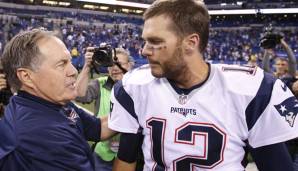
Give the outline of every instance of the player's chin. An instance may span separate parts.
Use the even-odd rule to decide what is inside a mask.
[[[151,72],[153,76],[159,78],[164,77],[164,75],[162,71],[163,70],[156,70],[152,69]]]
[[[164,76],[164,73],[162,68],[159,64],[151,63],[150,62],[150,66],[152,75],[158,78],[160,78]]]

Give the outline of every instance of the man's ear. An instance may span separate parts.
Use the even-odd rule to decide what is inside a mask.
[[[34,87],[34,84],[32,80],[32,71],[30,69],[24,68],[18,68],[17,71],[17,76],[20,81],[21,81],[22,85],[32,88]]]
[[[191,54],[189,53],[193,53],[194,50],[198,50],[199,48],[200,38],[198,34],[190,34],[190,35],[186,37],[185,41],[186,47],[185,49],[186,53]]]

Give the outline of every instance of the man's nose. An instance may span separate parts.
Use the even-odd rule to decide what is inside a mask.
[[[69,74],[67,75],[72,76],[77,76],[78,75],[78,71],[71,62],[68,70],[68,72]]]
[[[152,49],[148,48],[148,46],[149,45],[145,44],[142,49],[141,51],[141,55],[145,57],[147,57],[151,55],[152,55],[153,52]]]

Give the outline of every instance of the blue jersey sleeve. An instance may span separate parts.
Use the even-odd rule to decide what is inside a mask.
[[[279,144],[275,144],[261,147],[257,148],[251,148],[250,151],[259,170],[262,171],[283,171],[281,170],[288,171],[293,171],[293,164],[290,156],[287,149],[286,145],[283,143],[277,143]]]
[[[138,152],[139,151],[141,150],[141,147],[143,139],[143,136],[140,131],[139,133],[135,134],[127,133],[122,133],[120,137],[120,141],[119,148],[117,156],[120,160],[130,163],[132,163],[136,161]]]

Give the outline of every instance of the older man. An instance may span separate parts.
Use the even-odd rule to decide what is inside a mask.
[[[86,140],[98,141],[102,138],[106,138],[107,134],[100,134],[102,125],[106,125],[106,120],[101,121],[75,106],[71,101],[77,97],[76,84],[77,71],[71,63],[71,57],[69,52],[62,41],[54,36],[51,32],[45,31],[41,29],[34,29],[34,30],[23,32],[17,35],[6,45],[2,58],[5,73],[9,83],[12,88],[17,91],[17,95],[12,97],[10,102],[5,111],[5,115],[0,121],[0,132],[1,136],[0,147],[0,170],[22,170],[31,171],[35,170],[42,171],[47,171],[51,170],[60,171],[73,170],[90,171],[94,170],[94,162],[90,148]]]

